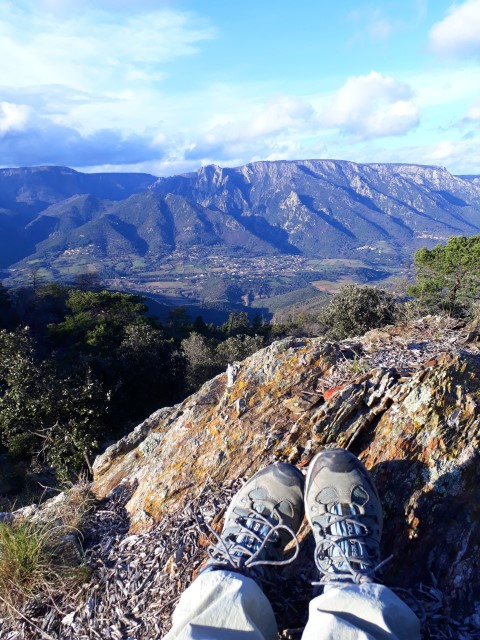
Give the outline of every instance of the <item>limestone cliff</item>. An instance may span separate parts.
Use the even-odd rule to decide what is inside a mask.
[[[221,374],[179,405],[159,410],[95,461],[93,490],[101,502],[86,540],[87,558],[95,570],[90,584],[86,586],[63,620],[45,627],[65,638],[89,637],[154,639],[166,632],[176,599],[203,562],[209,539],[203,520],[220,530],[222,511],[242,479],[275,460],[286,460],[304,469],[313,455],[323,447],[341,445],[359,456],[374,475],[382,500],[385,514],[383,557],[393,556],[382,574],[386,584],[396,587],[423,618],[423,637],[480,638],[479,504],[480,362],[478,335],[468,333],[450,321],[429,317],[415,324],[386,328],[336,345],[323,339],[284,338],[234,366],[233,375]],[[301,530],[302,552],[299,563],[279,577],[283,594],[277,605],[282,637],[298,638],[312,591],[311,536],[306,526]]]

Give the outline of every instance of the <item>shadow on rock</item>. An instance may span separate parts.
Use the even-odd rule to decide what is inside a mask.
[[[419,461],[398,460],[382,462],[372,470],[384,507],[384,532],[382,540],[382,557],[395,556],[385,567],[383,578],[387,586],[400,587],[426,598],[423,604],[430,627],[432,616],[445,628],[452,625],[464,625],[466,634],[471,630],[480,631],[474,603],[480,591],[480,563],[479,559],[480,539],[480,455],[473,447],[455,461],[433,469]]]
[[[387,584],[395,584],[402,587],[408,587],[420,578],[416,575],[412,575],[412,569],[418,569],[411,557],[412,538],[415,534],[409,522],[408,506],[411,502],[416,492],[420,490],[424,482],[426,465],[420,461],[404,460],[391,460],[379,463],[370,471],[375,481],[382,503],[384,518],[384,523],[382,539],[382,558],[393,556],[392,560],[385,566],[384,579]]]

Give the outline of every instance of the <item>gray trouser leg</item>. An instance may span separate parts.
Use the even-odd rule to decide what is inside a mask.
[[[271,605],[258,585],[251,579],[234,572],[217,570],[201,574],[183,594],[173,616],[173,627],[164,640],[277,640],[277,627]],[[387,587],[375,584],[365,584],[332,589],[310,601],[309,619],[301,640],[420,640],[419,620],[408,606],[404,603]]]
[[[388,588],[378,584],[365,584],[363,585],[352,585],[341,588],[332,588],[325,593],[313,599],[309,606],[309,618],[301,640],[420,640],[420,623],[413,611]]]
[[[259,586],[251,579],[235,572],[216,570],[200,574],[182,595],[173,615],[172,629],[163,640],[277,640],[277,626],[270,603]]]

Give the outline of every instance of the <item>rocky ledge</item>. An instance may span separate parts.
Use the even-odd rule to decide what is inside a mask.
[[[290,338],[278,341],[205,384],[199,391],[175,407],[159,410],[95,461],[93,489],[100,503],[85,541],[93,576],[73,603],[56,603],[63,616],[54,613],[43,628],[63,638],[157,638],[168,629],[171,612],[180,594],[204,560],[209,538],[204,521],[220,530],[222,512],[239,483],[260,468],[276,460],[286,460],[304,469],[319,448],[339,445],[357,454],[372,472],[381,495],[385,516],[382,557],[394,556],[384,569],[383,580],[408,600],[422,619],[424,638],[480,638],[480,587],[479,546],[480,464],[479,445],[480,365],[479,336],[448,320],[431,317],[409,325],[390,327],[336,344],[322,338],[306,339]],[[312,588],[311,535],[305,526],[300,533],[302,551],[299,563],[278,578],[288,584],[276,604],[282,638],[299,638]]]
[[[129,515],[132,534],[147,531],[197,499],[207,487],[225,487],[275,460],[284,460],[305,468],[313,455],[322,447],[339,445],[357,454],[372,472],[382,497],[385,514],[383,545],[384,556],[394,555],[385,572],[385,581],[403,588],[427,583],[446,595],[443,613],[480,625],[479,517],[480,491],[479,441],[480,361],[478,334],[466,332],[452,321],[431,317],[415,323],[372,331],[363,337],[336,344],[320,339],[282,339],[233,367],[229,381],[225,373],[206,383],[198,392],[176,407],[160,410],[96,460],[94,490],[100,499],[124,482],[135,488],[125,507]]]

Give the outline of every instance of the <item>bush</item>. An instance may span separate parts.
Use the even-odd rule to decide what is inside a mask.
[[[261,349],[264,345],[264,340],[262,336],[236,335],[229,338],[219,344],[216,349],[216,355],[219,365],[225,367],[230,363],[243,360],[257,351]]]
[[[205,382],[225,370],[227,364],[242,360],[264,347],[264,337],[257,335],[234,335],[217,344],[198,333],[192,332],[190,336],[182,341],[181,348],[187,363],[186,377],[191,389],[197,389]]]
[[[425,316],[429,314],[429,309],[420,301],[415,299],[411,299],[404,302],[400,305],[398,315],[398,319],[407,323],[416,321]]]
[[[58,477],[62,482],[76,475],[97,448],[97,437],[100,433],[101,417],[105,411],[106,399],[99,386],[88,374],[83,379],[63,378],[58,376],[52,361],[38,360],[35,354],[35,346],[26,328],[14,332],[0,331],[0,443],[4,445],[11,455],[29,459],[35,457],[40,464],[54,467]]]
[[[345,338],[364,334],[368,330],[394,323],[397,316],[398,308],[393,296],[386,291],[375,287],[352,285],[346,285],[338,293],[334,295],[329,303],[318,316],[326,336],[335,340],[340,340]]]
[[[188,338],[181,341],[181,348],[187,361],[186,374],[186,379],[189,386],[192,390],[199,388],[205,382],[221,372],[222,369],[217,365],[214,347],[210,341],[202,335],[193,331]]]

